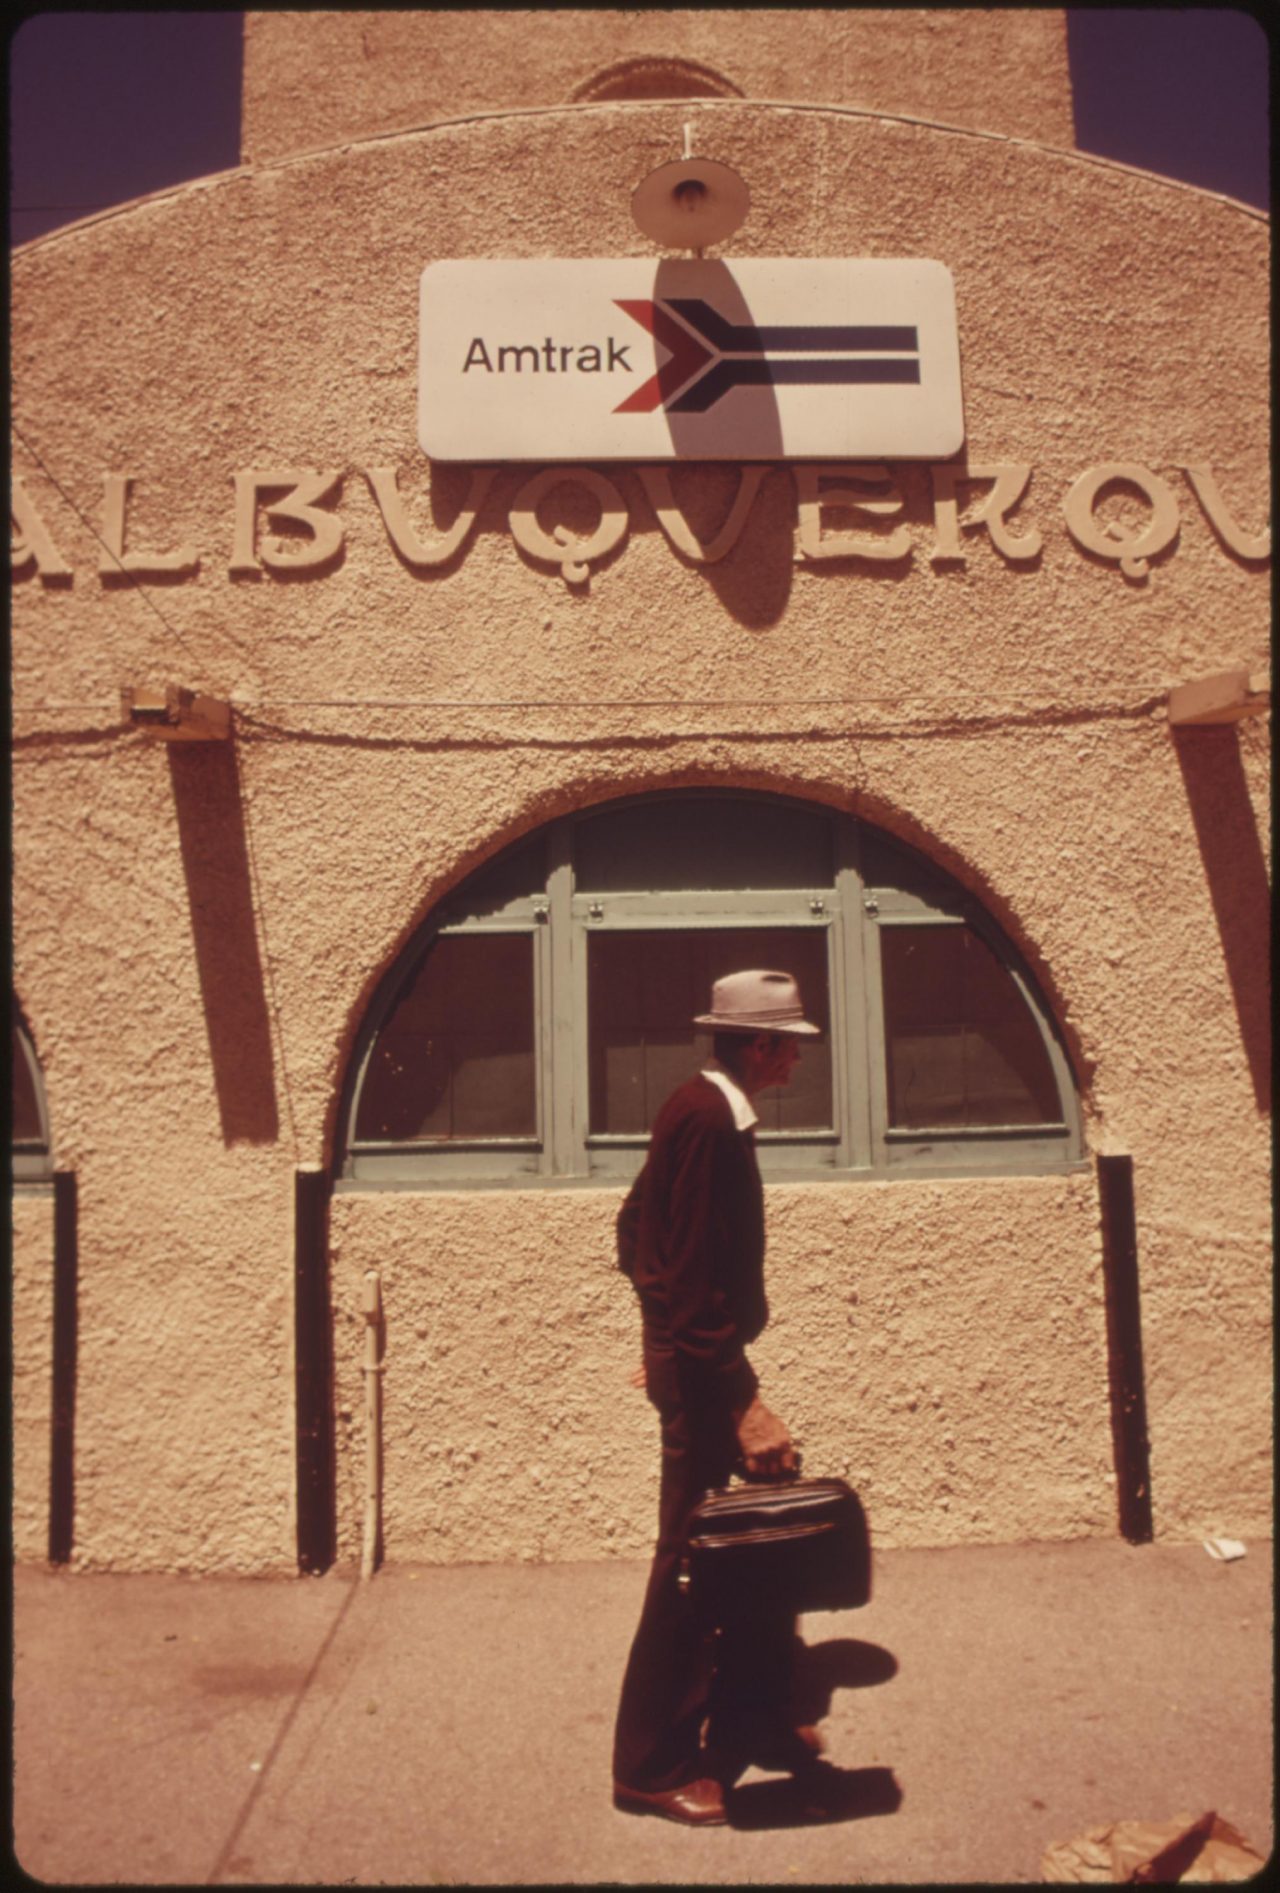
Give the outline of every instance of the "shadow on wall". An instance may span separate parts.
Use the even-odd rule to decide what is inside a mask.
[[[279,1135],[270,1026],[254,920],[250,866],[234,743],[224,742],[169,746],[168,755],[198,972],[224,1143],[271,1143]]]
[[[1208,883],[1258,1110],[1265,1113],[1271,1109],[1271,1025],[1269,985],[1270,895],[1266,867],[1240,753],[1239,734],[1233,726],[1173,731],[1175,746]]]
[[[707,579],[726,610],[751,628],[764,628],[781,620],[791,589],[794,559],[792,520],[780,511],[777,492],[768,495],[773,505],[754,507],[740,548],[744,556],[704,567]],[[697,328],[717,312],[728,325],[742,332],[738,342],[758,336],[755,318],[729,266],[723,261],[665,257],[658,261],[654,282],[654,303],[674,307]],[[700,460],[707,450],[709,410],[728,389],[722,384],[732,365],[717,361],[671,402],[690,364],[671,354],[658,372],[675,460]],[[746,463],[770,463],[783,459],[782,423],[773,387],[767,381],[753,388],[744,406],[731,401],[717,415],[716,431],[721,441],[732,443],[742,429],[735,473],[739,481]],[[703,299],[713,294],[713,309]]]

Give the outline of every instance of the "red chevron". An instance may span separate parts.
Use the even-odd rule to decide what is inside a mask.
[[[660,304],[643,300],[617,301],[616,305],[643,326],[668,352],[668,358],[653,376],[615,408],[613,412],[651,412],[677,392],[716,357],[716,351],[709,349]]]

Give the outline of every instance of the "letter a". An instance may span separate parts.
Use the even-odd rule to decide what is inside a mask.
[[[476,337],[471,342],[463,368],[463,373],[467,372],[474,366],[482,367],[488,372],[493,373],[493,366],[482,338]]]

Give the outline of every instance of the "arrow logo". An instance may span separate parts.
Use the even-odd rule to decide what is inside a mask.
[[[667,359],[653,376],[615,408],[614,413],[650,413],[660,406],[669,413],[704,413],[735,386],[919,384],[920,377],[918,330],[913,326],[772,326],[734,325],[700,297],[665,301],[621,300],[615,304],[645,328],[667,351]]]
[[[614,412],[650,412],[668,400],[716,360],[716,353],[686,327],[673,319],[665,304],[642,300],[617,301],[617,306],[643,326],[668,352],[668,358],[653,376],[615,408]]]

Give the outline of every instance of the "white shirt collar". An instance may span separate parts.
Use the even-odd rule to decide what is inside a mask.
[[[733,1077],[717,1061],[713,1060],[703,1070],[702,1075],[721,1091],[730,1104],[736,1129],[741,1132],[752,1129],[759,1121],[747,1095]]]

